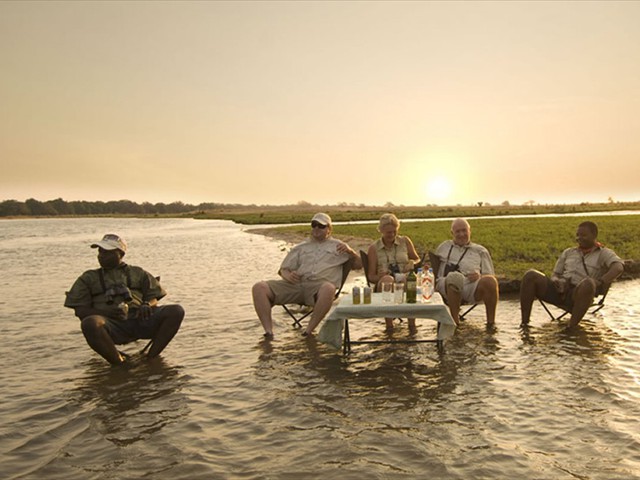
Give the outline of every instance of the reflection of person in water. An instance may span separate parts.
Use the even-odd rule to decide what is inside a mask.
[[[106,372],[98,361],[92,361],[85,375],[76,381],[77,385],[72,392],[72,400],[89,408],[89,415],[98,419],[100,427],[99,435],[116,444],[131,443],[149,438],[151,434],[187,415],[189,411],[187,399],[182,391],[188,382],[189,377],[180,373],[179,369],[167,365],[161,357],[158,361],[141,363],[131,369],[111,369]]]

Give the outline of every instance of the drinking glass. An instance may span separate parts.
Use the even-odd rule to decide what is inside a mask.
[[[381,284],[382,296],[382,301],[385,303],[391,303],[393,299],[393,283],[391,282],[384,282]]]
[[[395,283],[394,286],[394,302],[398,304],[403,303],[404,288],[404,284],[402,283]]]

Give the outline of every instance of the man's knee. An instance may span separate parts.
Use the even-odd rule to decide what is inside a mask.
[[[521,283],[523,286],[526,285],[534,284],[541,281],[547,277],[543,273],[534,269],[531,269],[524,273]]]
[[[93,335],[105,326],[105,320],[102,316],[98,315],[89,315],[81,320],[81,329],[85,336]]]
[[[479,279],[477,288],[474,296],[477,301],[484,300],[493,300],[497,299],[498,295],[499,287],[498,282],[496,277],[492,275],[485,275]]]
[[[177,324],[181,324],[181,323],[184,318],[185,314],[185,310],[181,305],[177,304],[170,304],[172,305],[167,305],[163,307],[162,313],[164,318],[177,323]]]
[[[586,297],[590,296],[591,297],[595,297],[597,287],[596,283],[594,279],[588,277],[579,282],[575,289],[575,295],[581,295]]]
[[[262,281],[253,285],[252,289],[252,293],[254,300],[258,298],[265,298],[273,304],[274,296],[267,282]]]
[[[523,291],[527,295],[533,295],[539,297],[543,296],[546,292],[547,288],[547,278],[545,274],[534,269],[530,269],[524,274],[521,282],[520,293],[523,294]]]
[[[320,299],[320,298],[332,300],[335,294],[336,289],[334,285],[329,282],[324,282],[320,287],[317,294],[317,298]]]

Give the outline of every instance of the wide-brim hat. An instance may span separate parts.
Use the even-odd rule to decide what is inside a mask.
[[[91,248],[96,248],[100,247],[106,250],[113,250],[117,249],[123,251],[121,252],[126,253],[127,247],[126,241],[116,234],[105,234],[101,240],[95,243],[91,244]]]

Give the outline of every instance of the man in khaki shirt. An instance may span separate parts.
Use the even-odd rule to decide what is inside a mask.
[[[492,327],[495,323],[496,310],[499,298],[498,282],[494,274],[494,269],[490,254],[486,248],[478,244],[471,242],[471,228],[466,219],[458,218],[453,221],[451,227],[452,239],[442,242],[437,248],[435,253],[439,260],[440,265],[437,274],[436,289],[447,301],[453,319],[458,325],[461,303],[471,304],[477,302],[485,303],[487,325]]]
[[[310,335],[331,308],[336,290],[340,285],[342,274],[342,265],[352,259],[354,269],[362,268],[359,255],[347,244],[331,237],[332,228],[331,219],[326,213],[316,213],[312,219],[310,238],[292,248],[283,261],[278,273],[283,279],[257,282],[253,287],[252,291],[254,307],[264,329],[266,339],[273,339],[273,323],[271,313],[272,306],[293,303],[308,305],[315,307],[303,336]]]
[[[565,249],[556,263],[551,279],[535,269],[527,271],[522,279],[520,297],[522,322],[521,327],[528,327],[533,301],[537,298],[560,307],[571,313],[568,327],[574,327],[580,322],[593,302],[595,296],[602,294],[605,290],[624,270],[623,262],[613,251],[605,247],[597,241],[598,229],[595,223],[588,221],[579,224],[576,235],[577,247]]]

